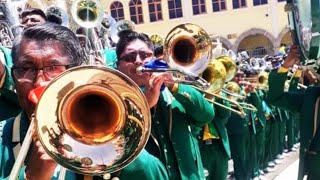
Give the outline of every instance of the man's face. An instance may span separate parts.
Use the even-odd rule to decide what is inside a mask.
[[[64,49],[63,45],[56,41],[51,41],[41,42],[30,40],[22,40],[19,50],[17,61],[13,70],[13,75],[15,79],[15,85],[20,105],[27,113],[30,116],[34,111],[35,106],[28,98],[30,91],[36,88],[47,84],[56,76],[57,76],[66,70],[66,65],[70,64],[68,56],[64,53],[63,49]]]
[[[239,83],[240,81],[244,81],[245,79],[244,80],[245,76],[245,74],[241,71],[239,69],[233,79],[234,82]]]
[[[31,27],[37,25],[45,23],[45,19],[39,15],[35,14],[32,14],[28,15],[22,18],[22,20],[21,24],[27,27]]]
[[[135,40],[130,43],[125,49],[123,53],[118,58],[119,63],[118,70],[122,72],[128,76],[140,86],[147,84],[151,74],[152,73],[149,73],[137,74],[136,70],[138,67],[151,60],[153,56],[153,51],[149,48],[148,47],[146,43],[140,40]]]

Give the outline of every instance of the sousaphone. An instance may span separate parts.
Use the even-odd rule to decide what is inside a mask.
[[[314,0],[287,0],[287,3],[285,9],[288,13],[288,17],[290,26],[291,33],[293,34],[293,40],[295,45],[296,43],[300,47],[302,54],[303,61],[307,59],[310,60],[316,60],[320,58],[320,18],[319,20],[320,14],[320,1]]]

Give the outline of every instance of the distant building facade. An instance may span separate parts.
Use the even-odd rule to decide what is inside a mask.
[[[148,34],[159,34],[164,37],[168,34],[170,30],[179,24],[186,23],[194,23],[204,28],[211,37],[214,42],[217,37],[223,44],[223,46],[236,52],[244,50],[248,51],[251,56],[262,56],[266,54],[272,55],[277,53],[281,44],[291,45],[291,39],[288,26],[287,14],[284,10],[286,0],[101,0],[104,7],[116,20],[124,19],[133,21],[136,25],[136,30]]]

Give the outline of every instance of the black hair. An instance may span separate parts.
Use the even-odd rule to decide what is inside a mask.
[[[245,73],[247,77],[258,75],[259,72],[257,70],[253,69],[245,69],[244,71],[243,69],[244,75]]]
[[[51,23],[44,23],[44,24],[31,27],[24,30],[14,41],[12,49],[12,54],[13,64],[16,64],[18,60],[21,42],[25,39],[27,40],[31,40],[39,42],[54,41],[61,43],[64,53],[69,56],[69,60],[71,64],[79,65],[84,62],[84,55],[78,39],[72,31],[66,27],[57,24]]]
[[[24,10],[21,15],[21,18],[23,18],[29,15],[38,15],[42,17],[45,21],[47,21],[47,17],[44,12],[40,9],[36,8],[31,8]]]
[[[50,22],[55,23],[61,25],[62,24],[62,20],[61,17],[57,16],[59,15],[52,14],[48,14],[47,17],[47,21]]]
[[[87,29],[83,27],[80,27],[76,29],[76,34],[83,35],[87,35],[88,31]]]
[[[156,46],[154,49],[154,56],[157,57],[163,55],[163,47],[161,44],[160,46]]]
[[[139,33],[131,30],[126,30],[122,31],[118,34],[120,39],[119,40],[116,46],[116,52],[118,59],[118,63],[120,59],[119,58],[120,56],[123,52],[128,44],[135,40],[140,40],[145,42],[149,48],[153,50],[154,48],[154,47],[150,39],[147,35],[143,33]]]

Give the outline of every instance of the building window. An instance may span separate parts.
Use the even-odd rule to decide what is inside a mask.
[[[219,11],[226,10],[226,4],[225,0],[212,0],[212,2],[213,12],[217,12]]]
[[[110,9],[111,15],[116,21],[123,20],[124,18],[124,12],[122,3],[118,1],[113,2],[110,6]]]
[[[193,12],[194,15],[202,14],[206,13],[206,11],[205,0],[192,0]]]
[[[256,6],[261,5],[268,4],[268,0],[253,0],[253,5]]]
[[[140,24],[143,23],[143,17],[142,4],[140,0],[131,0],[129,4],[129,8],[131,21],[132,21],[136,24]]]
[[[183,17],[182,7],[181,0],[168,0],[168,4],[169,16],[170,19],[180,18]]]
[[[256,47],[252,52],[252,56],[256,57],[260,57],[267,54],[267,51],[265,47],[263,47],[259,46],[261,47]]]
[[[233,9],[245,8],[247,5],[246,4],[246,0],[234,0],[232,1],[233,5]]]
[[[150,21],[151,22],[153,22],[163,20],[162,13],[161,4],[161,0],[148,0],[149,11]]]

